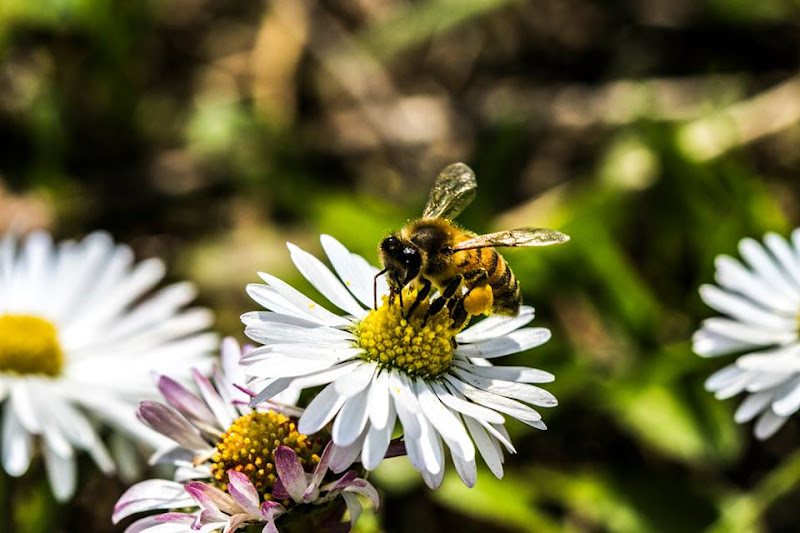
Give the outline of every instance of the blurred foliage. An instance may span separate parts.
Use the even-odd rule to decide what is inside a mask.
[[[477,232],[523,225],[559,227],[573,237],[563,248],[507,252],[528,302],[537,307],[537,323],[553,328],[553,340],[540,349],[509,358],[508,364],[528,364],[553,372],[560,405],[545,414],[547,433],[510,423],[518,454],[508,457],[506,478],[497,480],[484,470],[470,491],[450,473],[440,491],[427,491],[403,459],[392,459],[374,474],[385,498],[382,509],[361,519],[359,532],[378,531],[795,531],[800,500],[800,426],[794,420],[765,444],[731,421],[735,401],[719,402],[703,390],[703,379],[724,363],[693,356],[688,340],[701,319],[712,314],[697,297],[698,285],[712,280],[715,255],[735,252],[738,239],[800,226],[800,103],[798,3],[792,0],[749,2],[739,0],[612,2],[588,0],[250,1],[166,0],[1,0],[0,5],[0,230],[43,226],[65,238],[103,227],[134,246],[140,257],[161,254],[172,264],[171,275],[195,280],[203,303],[217,309],[219,330],[242,338],[238,315],[255,308],[242,289],[262,269],[311,290],[292,268],[283,243],[289,240],[319,253],[318,233],[329,233],[373,261],[379,238],[419,213],[435,173],[447,163],[463,159],[478,172],[480,195],[460,221]],[[115,531],[106,518],[126,483],[104,478],[84,461],[80,495],[68,506],[54,507],[37,467],[19,481],[3,477],[3,501],[13,504],[20,531]]]

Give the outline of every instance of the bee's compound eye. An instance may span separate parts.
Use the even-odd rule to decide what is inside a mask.
[[[398,246],[399,246],[400,242],[395,236],[389,236],[383,240],[381,244],[381,248],[385,250],[389,250]]]

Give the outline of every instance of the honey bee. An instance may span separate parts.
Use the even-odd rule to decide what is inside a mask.
[[[464,163],[455,163],[442,170],[432,188],[421,218],[413,221],[381,241],[378,251],[384,269],[378,275],[387,274],[390,287],[390,302],[398,294],[402,300],[402,289],[410,285],[417,288],[417,297],[408,310],[407,316],[428,296],[433,286],[441,293],[431,304],[425,317],[434,315],[446,305],[451,310],[455,328],[459,328],[472,316],[484,314],[517,315],[522,301],[518,281],[504,259],[493,247],[545,246],[559,244],[570,240],[567,235],[556,230],[540,228],[521,228],[480,235],[458,227],[453,221],[476,196],[477,182],[474,172]]]

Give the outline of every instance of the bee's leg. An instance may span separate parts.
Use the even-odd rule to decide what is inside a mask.
[[[469,287],[474,287],[488,280],[489,276],[487,270],[483,268],[479,268],[471,271],[464,274],[464,279],[469,281]]]
[[[373,285],[373,289],[374,305],[373,310],[377,310],[377,278],[387,272],[388,268],[384,268],[384,269],[380,271],[374,276]]]
[[[459,274],[448,281],[445,288],[437,299],[433,301],[426,314],[424,322],[427,321],[427,318],[438,313],[450,299],[452,299],[456,292],[463,282],[463,276]]]
[[[409,308],[405,315],[406,318],[410,317],[411,315],[421,302],[427,298],[431,290],[432,284],[427,278],[419,277],[422,281],[422,287],[418,291],[417,296],[415,300]]]
[[[456,302],[451,311],[451,316],[453,323],[451,327],[457,331],[461,330],[469,318],[471,316],[467,312],[464,306],[464,298],[459,298],[454,300]]]

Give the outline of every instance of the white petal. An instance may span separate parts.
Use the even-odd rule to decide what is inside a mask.
[[[329,384],[310,403],[301,417],[298,423],[298,431],[305,434],[312,434],[317,432],[330,422],[348,398],[336,391],[334,384]]]
[[[796,312],[796,305],[791,297],[783,294],[765,281],[745,268],[738,260],[726,255],[717,256],[715,261],[716,269],[716,280],[722,286],[733,291],[736,291],[765,307],[786,313]]]
[[[715,397],[721,400],[730,398],[738,394],[746,389],[748,383],[754,378],[755,374],[751,372],[744,372],[734,380],[728,383],[723,387],[718,388],[715,392]]]
[[[4,406],[2,433],[2,454],[3,466],[6,472],[10,475],[16,477],[23,475],[28,469],[33,454],[32,439],[29,433],[24,429],[9,402]]]
[[[367,398],[368,400],[369,390],[364,390],[347,399],[333,424],[332,433],[333,442],[340,446],[347,446],[353,443],[361,434],[365,428],[368,416]]]
[[[736,360],[736,365],[743,369],[764,372],[791,374],[796,372],[800,372],[800,346],[795,345],[774,350],[744,355],[740,357]]]
[[[92,458],[101,470],[107,474],[113,473],[115,466],[104,444],[84,414],[79,411],[67,402],[54,402],[49,406],[52,410],[52,418],[66,438],[75,446],[88,451]]]
[[[464,370],[456,368],[453,373],[467,383],[477,388],[485,390],[504,397],[513,398],[534,405],[544,407],[552,407],[557,405],[557,400],[551,393],[539,387],[533,385],[486,378],[472,374]]]
[[[331,454],[330,465],[330,469],[335,473],[340,473],[347,469],[358,457],[361,452],[366,435],[365,431],[356,441],[349,445],[344,447],[339,446],[335,446]]]
[[[417,416],[419,420],[421,429],[418,445],[421,452],[421,457],[424,466],[424,470],[432,474],[436,474],[444,470],[444,454],[440,437],[437,431],[422,413],[418,413]]]
[[[335,305],[344,311],[356,317],[360,317],[366,314],[365,310],[353,297],[338,278],[317,258],[292,244],[287,243],[293,263],[301,273],[319,292]]]
[[[520,352],[542,345],[550,339],[551,335],[550,331],[545,328],[523,328],[512,332],[505,336],[496,338],[473,344],[463,345],[459,345],[456,350],[456,354],[467,357],[494,358]]]
[[[502,454],[497,446],[492,443],[491,438],[480,424],[469,417],[465,417],[464,421],[480,453],[490,470],[498,479],[502,479],[503,475],[503,461]]]
[[[769,405],[773,395],[773,391],[765,391],[754,394],[748,395],[746,399],[740,404],[735,413],[734,418],[735,422],[740,423],[748,422],[764,410]]]
[[[772,404],[772,409],[775,414],[779,416],[789,416],[797,411],[800,407],[800,376],[793,379],[785,385],[781,387],[781,390],[776,394],[775,399]]]
[[[354,296],[366,307],[372,307],[374,303],[374,288],[376,269],[370,265],[365,259],[358,255],[350,252],[345,246],[329,235],[322,235],[320,241],[330,261],[339,277]],[[386,286],[385,280],[379,279],[384,287]],[[378,298],[387,291],[384,291],[378,293]]]
[[[784,296],[787,300],[792,301],[796,309],[800,304],[800,295],[796,286],[789,280],[785,274],[776,264],[773,259],[765,250],[762,245],[752,238],[745,238],[740,241],[739,246],[739,250],[743,258],[759,276],[764,281]]]
[[[742,322],[775,330],[790,330],[796,327],[798,323],[795,319],[780,315],[772,311],[768,311],[744,298],[720,289],[713,285],[702,285],[699,290],[701,297],[705,303],[716,310]]]
[[[389,389],[399,418],[404,431],[404,434],[407,439],[418,439],[421,432],[419,421],[417,415],[420,409],[418,401],[411,387],[404,374],[399,373],[396,369],[391,369],[389,379]]]
[[[46,469],[49,481],[55,497],[57,500],[62,502],[68,499],[74,494],[77,478],[75,459],[72,453],[66,455],[62,455],[56,452],[45,438],[44,455]]]
[[[349,332],[324,326],[316,325],[312,327],[289,324],[280,324],[265,322],[248,323],[244,333],[254,341],[262,344],[299,342],[304,343],[316,343],[353,342],[356,338]]]
[[[491,379],[495,379],[520,383],[548,383],[554,381],[555,377],[551,373],[541,370],[533,368],[518,366],[480,366],[455,359],[454,365],[476,375]]]
[[[334,384],[337,393],[349,397],[359,393],[365,389],[371,382],[374,375],[377,370],[377,365],[370,363],[358,365],[352,372],[337,379]]]
[[[473,343],[503,336],[524,326],[533,320],[534,316],[534,308],[527,306],[521,306],[518,316],[510,317],[498,315],[492,315],[469,327],[464,330],[457,335],[456,339],[458,343]]]
[[[252,363],[245,366],[246,372],[248,376],[260,378],[280,378],[302,376],[325,370],[336,364],[336,361],[315,360],[283,355],[278,353],[274,353],[269,356]]]
[[[136,484],[129,488],[120,498],[114,508],[112,520],[115,524],[127,517],[141,512],[173,508],[196,507],[196,502],[185,492],[183,484],[172,481],[157,479],[151,479]]]
[[[721,318],[710,318],[703,321],[703,328],[709,331],[742,343],[761,345],[780,344],[785,344],[797,341],[798,337],[796,331],[785,331],[769,330],[762,327],[749,325],[729,319]]]
[[[437,396],[440,401],[449,408],[468,416],[466,417],[482,420],[488,423],[504,423],[504,416],[495,411],[474,403],[464,400],[449,393],[445,387],[439,383],[433,383],[432,385]]]
[[[335,314],[324,307],[318,304],[293,287],[276,277],[260,271],[258,274],[269,286],[269,288],[273,290],[298,312],[301,317],[309,318],[312,320],[331,327],[346,327],[350,325],[350,320]]]
[[[366,436],[362,453],[362,463],[367,470],[372,470],[376,468],[383,459],[390,443],[396,420],[396,412],[393,405],[389,403],[386,424],[382,427],[371,426]]]
[[[454,465],[459,476],[465,485],[470,488],[474,487],[477,480],[477,469],[476,462],[474,457],[470,460],[465,459],[456,454],[455,453],[452,457]]]
[[[780,429],[789,418],[777,415],[771,410],[766,410],[761,416],[755,425],[754,432],[757,439],[764,440],[770,437]]]
[[[758,347],[758,345],[729,338],[707,330],[703,328],[694,333],[692,340],[693,343],[692,350],[702,357],[714,357],[728,354],[734,352],[753,349]]]
[[[422,412],[440,434],[448,445],[454,455],[457,455],[466,461],[473,461],[475,452],[474,446],[460,418],[443,405],[432,390],[422,379],[418,379],[415,384]]]
[[[746,371],[735,364],[732,364],[714,372],[710,377],[706,379],[704,386],[709,391],[715,391],[726,386],[740,378]]]
[[[384,428],[388,422],[391,405],[389,387],[389,372],[378,370],[378,374],[373,381],[370,388],[368,404],[369,408],[369,418],[372,425],[378,428]]]
[[[448,388],[452,391],[457,391],[469,399],[484,406],[509,415],[529,425],[533,425],[541,420],[541,416],[537,411],[518,401],[475,388],[457,379],[450,376],[446,376]]]
[[[794,282],[795,288],[800,288],[800,259],[793,252],[790,246],[784,238],[775,233],[769,233],[765,235],[764,241],[769,249],[778,260],[784,270]]]
[[[330,383],[354,370],[356,366],[362,364],[359,362],[352,361],[343,363],[327,369],[307,375],[295,378],[286,378],[288,383],[287,387],[282,388],[281,392],[289,386],[300,389],[308,388]]]

